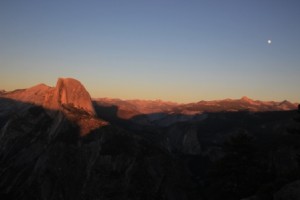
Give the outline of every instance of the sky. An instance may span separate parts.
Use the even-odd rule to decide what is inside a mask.
[[[247,96],[253,99],[300,102],[300,0],[134,0],[69,0],[0,0],[0,89],[11,90],[31,87],[41,82],[54,87],[58,77],[72,77],[81,81],[93,98],[106,97],[126,99],[157,99],[180,102],[196,102],[202,100],[210,100],[230,98],[235,99]],[[273,42],[268,45],[268,39]]]

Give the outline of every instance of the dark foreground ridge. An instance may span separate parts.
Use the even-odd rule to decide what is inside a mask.
[[[0,199],[41,199],[45,200],[70,199],[116,199],[207,200],[228,199],[232,200],[249,199],[276,200],[283,199],[288,200],[299,199],[300,182],[300,172],[298,155],[300,151],[299,126],[297,122],[299,115],[296,110],[284,111],[292,105],[288,102],[263,104],[281,106],[282,109],[271,111],[262,110],[258,112],[253,110],[260,102],[244,98],[240,100],[223,102],[201,102],[183,105],[163,102],[117,101],[99,99],[92,102],[90,96],[80,82],[75,79],[58,79],[56,87],[51,87],[41,84],[28,89],[0,93]],[[218,110],[220,105],[238,109],[236,110]],[[244,109],[249,103],[253,106],[248,109]]]

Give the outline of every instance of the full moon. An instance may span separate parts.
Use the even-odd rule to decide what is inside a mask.
[[[269,45],[270,44],[273,42],[270,40],[267,41]]]

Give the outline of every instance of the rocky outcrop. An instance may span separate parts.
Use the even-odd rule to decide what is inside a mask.
[[[96,116],[96,114],[89,94],[81,83],[77,80],[70,78],[59,78],[55,87],[50,87],[44,84],[39,84],[30,88],[17,90],[10,92],[1,93],[1,97],[15,100],[20,102],[27,103],[31,103],[37,105],[42,106],[47,109],[63,111],[73,109],[84,112],[89,115]]]
[[[92,116],[95,116],[96,114],[92,104],[91,98],[89,94],[84,87],[80,82],[74,79],[70,78],[59,78],[57,82],[56,87],[49,90],[47,94],[44,99],[43,106],[50,109],[58,110],[62,110],[70,108],[74,108],[85,112]]]
[[[96,117],[96,113],[93,106],[90,95],[79,81],[71,78],[59,78],[55,87],[50,87],[44,84],[40,84],[33,87],[27,89],[17,90],[10,92],[5,93],[0,96],[9,99],[13,100],[19,104],[23,104],[19,106],[23,111],[26,107],[30,107],[30,105],[34,105],[41,106],[48,111],[48,113],[51,117],[56,119],[57,123],[55,123],[60,125],[61,121],[57,119],[63,119],[62,116],[67,118],[70,121],[76,124],[80,129],[80,135],[85,135],[95,129],[108,124],[108,123]],[[51,132],[57,132],[56,129]],[[16,106],[13,106],[15,110]]]
[[[170,127],[167,133],[166,143],[165,146],[172,152],[180,152],[184,154],[194,155],[198,155],[202,153],[201,150],[201,146],[198,138],[198,134],[196,128],[197,127],[191,126],[187,128],[183,128],[186,130],[183,130],[181,125],[180,124]]]
[[[185,134],[183,140],[183,153],[194,155],[199,155],[201,152],[201,146],[199,142],[197,130],[193,129],[189,129]]]

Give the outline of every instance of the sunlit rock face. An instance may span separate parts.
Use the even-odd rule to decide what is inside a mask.
[[[70,108],[70,107],[84,111],[90,115],[95,117],[95,111],[92,104],[91,98],[89,94],[84,87],[80,82],[74,79],[70,78],[59,78],[57,82],[56,87],[50,90],[49,91],[45,97],[43,105],[47,108],[57,110],[63,110],[66,108]]]
[[[80,82],[74,79],[70,78],[59,78],[57,82],[56,87],[49,90],[46,95],[43,103],[43,107],[52,110],[58,110],[62,111],[67,118],[71,121],[75,122],[79,126],[80,130],[80,135],[85,135],[95,129],[108,124],[108,123],[102,120],[96,118],[96,114],[89,94],[84,87]]]
[[[47,110],[48,115],[56,119],[58,125],[62,121],[58,120],[59,119],[67,118],[70,122],[74,122],[78,126],[80,130],[80,135],[85,135],[95,129],[108,124],[108,123],[100,119],[96,118],[96,114],[89,94],[82,84],[77,80],[70,78],[59,78],[55,87],[50,87],[44,84],[39,84],[33,87],[26,89],[16,90],[12,92],[8,92],[4,93],[0,96],[7,99],[15,100],[16,104],[23,104],[19,106],[23,109],[31,105],[35,105],[40,106]]]
[[[50,87],[44,84],[39,84],[30,88],[26,89],[21,89],[10,92],[1,93],[1,97],[15,100],[21,102],[25,103],[29,103],[37,105],[42,106],[47,109],[63,111],[67,109],[67,110],[72,108],[83,111],[92,116],[96,116],[96,114],[92,104],[91,98],[89,94],[84,87],[79,81],[72,78],[59,78],[55,87]]]
[[[21,89],[15,90],[10,92],[0,93],[1,96],[0,97],[11,99],[21,102],[26,103],[31,103],[37,105],[41,105],[44,103],[45,97],[50,91],[51,93],[52,88],[44,84],[38,84],[38,85],[25,89]]]

